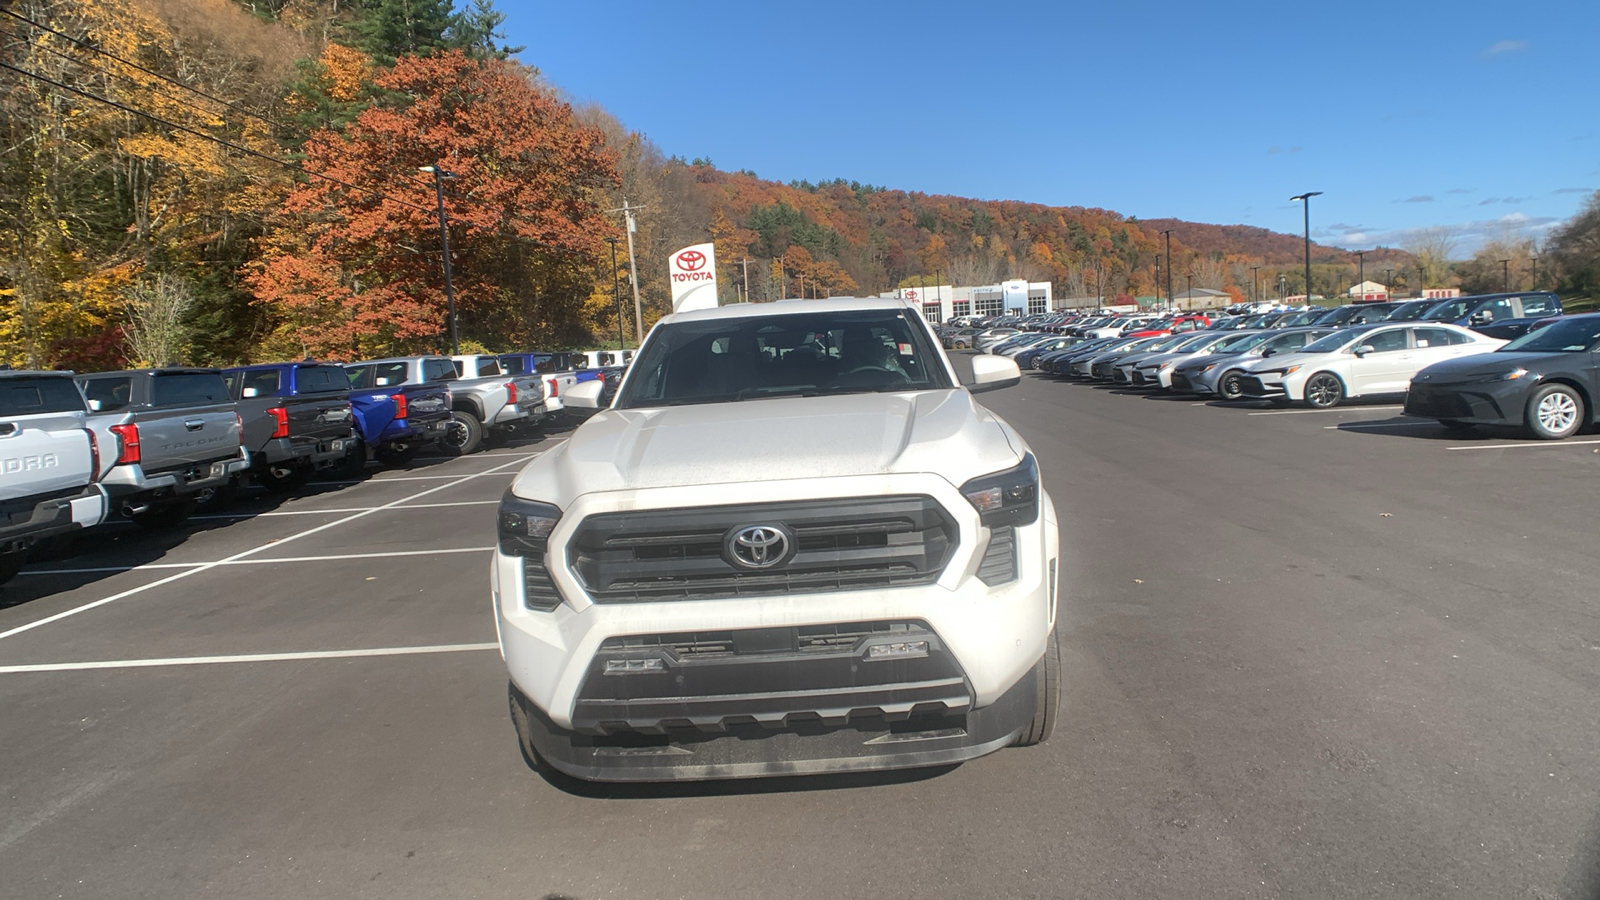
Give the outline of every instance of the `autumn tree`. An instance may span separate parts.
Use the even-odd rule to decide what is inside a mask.
[[[1563,290],[1571,295],[1581,297],[1594,297],[1600,294],[1600,190],[1591,195],[1577,215],[1553,232],[1545,248],[1545,255],[1551,262]]]
[[[617,181],[616,163],[598,131],[575,123],[570,107],[531,81],[529,70],[515,64],[451,51],[428,57],[404,57],[374,79],[383,95],[344,131],[320,130],[306,145],[307,180],[286,198],[251,282],[278,323],[277,349],[338,357],[443,347],[447,330],[434,185],[418,168],[435,164],[451,174],[444,201],[450,232],[456,297],[463,336],[490,346],[566,344],[587,339],[581,313],[595,286],[603,237],[614,230],[603,215],[602,192]]]
[[[1421,288],[1444,287],[1450,271],[1450,257],[1457,245],[1458,237],[1455,230],[1446,225],[1413,230],[1409,233],[1403,243],[1404,248],[1415,256]]]

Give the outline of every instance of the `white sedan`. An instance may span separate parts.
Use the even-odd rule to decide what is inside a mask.
[[[1301,351],[1265,358],[1247,367],[1241,380],[1244,397],[1284,403],[1302,401],[1314,408],[1331,408],[1348,398],[1407,392],[1413,375],[1425,367],[1444,360],[1493,351],[1507,342],[1459,326],[1431,323],[1377,323],[1343,329],[1305,346]]]

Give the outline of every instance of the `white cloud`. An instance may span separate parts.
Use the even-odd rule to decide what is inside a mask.
[[[1499,40],[1484,50],[1482,55],[1486,57],[1522,51],[1528,49],[1530,45],[1527,40]]]

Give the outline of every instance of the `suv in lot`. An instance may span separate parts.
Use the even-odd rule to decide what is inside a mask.
[[[975,401],[972,393],[1018,383],[1021,373],[1009,358],[975,357],[973,385],[964,389],[920,316],[896,300],[834,299],[734,306],[669,315],[649,334],[613,402],[520,472],[498,509],[498,544],[490,575],[497,630],[510,677],[511,715],[526,759],[579,778],[628,781],[745,777],[950,764],[1048,737],[1056,716],[1059,662],[1054,638],[1058,526],[1032,454],[1018,433]],[[573,387],[568,403],[597,405],[600,383]]]

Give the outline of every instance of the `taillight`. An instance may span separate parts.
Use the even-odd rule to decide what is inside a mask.
[[[393,395],[395,402],[396,408],[395,419],[405,419],[408,415],[408,403],[405,395],[398,393]]]
[[[553,378],[547,382],[549,389],[548,396],[553,398],[558,396],[558,380]]]
[[[108,429],[119,437],[119,451],[116,461],[116,465],[141,463],[140,440],[137,423],[110,425]]]
[[[289,438],[289,417],[286,408],[276,407],[266,411],[275,418],[276,424],[271,439]]]
[[[89,439],[91,452],[91,482],[98,481],[100,476],[100,455],[97,436],[92,429],[85,429]]]
[[[507,382],[505,386],[508,394],[507,401],[507,405],[514,405],[517,401],[518,394],[515,384],[511,382]]]

